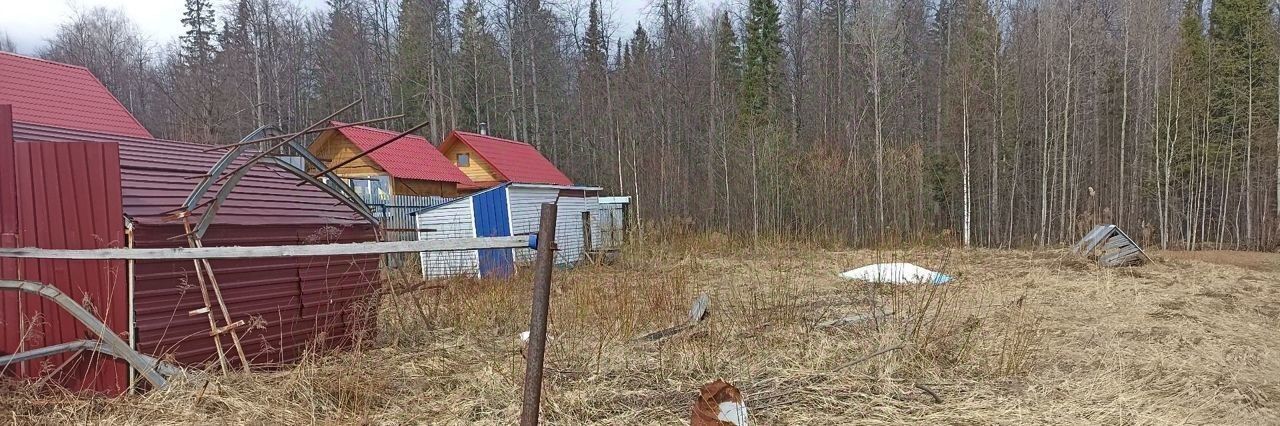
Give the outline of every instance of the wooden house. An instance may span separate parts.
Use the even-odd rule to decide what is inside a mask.
[[[336,170],[336,174],[345,179],[369,201],[386,198],[395,195],[455,197],[462,190],[474,189],[472,180],[449,161],[422,136],[410,135],[398,140]],[[310,145],[309,150],[326,164],[332,166],[346,161],[394,137],[398,132],[362,126],[353,126],[326,131]],[[335,127],[344,124],[334,121]]]
[[[513,183],[540,184],[572,186],[573,182],[533,146],[523,142],[474,133],[464,132],[454,130],[440,146],[440,151],[444,154],[445,158],[465,174],[477,187],[485,188],[508,182]]]

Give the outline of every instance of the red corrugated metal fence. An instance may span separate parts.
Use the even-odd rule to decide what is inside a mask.
[[[16,210],[16,245],[60,249],[86,249],[124,246],[118,146],[106,143],[19,143],[12,145],[12,188],[16,195],[16,204],[4,204],[5,229],[11,229]],[[127,339],[128,295],[125,263],[120,261],[81,261],[30,259],[19,262],[7,262],[2,276],[53,285],[99,317],[111,328]],[[0,352],[10,353],[95,337],[85,327],[57,305],[41,297],[6,292],[0,295],[5,312],[4,337]],[[128,384],[127,371],[124,364],[112,358],[86,352],[80,355],[70,354],[46,358],[6,368],[6,373],[23,377],[55,374],[58,382],[74,389],[89,389],[109,393],[120,393]]]

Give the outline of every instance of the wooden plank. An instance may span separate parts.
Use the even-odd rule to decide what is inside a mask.
[[[1129,263],[1137,258],[1135,255],[1140,251],[1135,247],[1128,248],[1106,254],[1099,259],[1099,263],[1105,266],[1117,266]]]
[[[115,259],[128,260],[162,260],[295,257],[318,256],[338,256],[368,254],[426,252],[528,247],[530,236],[462,238],[442,240],[379,242],[332,244],[243,247],[219,247],[140,249],[91,249],[83,250],[24,248],[0,248],[0,257],[93,260]]]
[[[210,331],[210,336],[217,336],[236,329],[245,325],[245,320],[238,320],[238,321],[216,329]],[[242,359],[242,363],[246,361]]]
[[[1103,247],[1103,251],[1129,246],[1135,246],[1136,244],[1132,241],[1120,234],[1116,234],[1116,235],[1109,239]]]

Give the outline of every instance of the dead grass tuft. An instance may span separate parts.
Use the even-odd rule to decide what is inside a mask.
[[[694,393],[704,383],[720,377],[742,389],[755,422],[762,424],[904,423],[1037,424],[1275,423],[1280,402],[1279,278],[1250,267],[1209,263],[1190,258],[1131,269],[1102,269],[1059,252],[936,249],[835,251],[787,240],[751,245],[715,234],[686,233],[680,238],[641,240],[614,264],[557,271],[553,288],[551,336],[543,413],[550,424],[674,424],[686,422]],[[144,395],[107,399],[7,383],[0,391],[0,410],[14,423],[225,424],[370,423],[511,424],[516,419],[524,364],[516,337],[528,324],[529,279],[422,281],[412,270],[393,274],[379,309],[377,333],[350,352],[310,356],[286,370],[251,375],[231,374]],[[871,286],[838,279],[837,273],[866,263],[907,261],[956,276],[955,283],[939,286]],[[684,321],[693,298],[705,293],[711,297],[710,315],[695,328],[654,343],[635,338]],[[821,325],[836,318],[866,318],[838,326]]]

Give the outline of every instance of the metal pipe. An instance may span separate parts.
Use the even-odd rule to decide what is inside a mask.
[[[125,361],[135,370],[139,372],[157,389],[167,387],[167,381],[163,376],[153,369],[148,367],[147,361],[138,353],[131,348],[106,325],[75,301],[55,287],[36,282],[24,281],[0,280],[0,290],[12,290],[43,297],[55,303],[86,327],[88,331],[98,336],[101,342],[110,347],[114,354]]]
[[[337,189],[328,185],[311,176],[304,171],[284,161],[277,158],[274,163],[274,165],[288,172],[293,174],[304,181],[309,183],[327,193],[354,210],[375,226],[379,226],[381,223],[364,202],[357,196],[352,195],[354,191],[349,194],[342,189],[344,187],[350,190],[343,182]],[[341,183],[340,179],[337,183]]]
[[[327,122],[333,118],[362,102],[364,98],[360,98],[307,127],[303,131],[295,133],[290,137],[266,150],[262,151],[228,174],[221,177],[214,177],[216,182],[221,181],[230,175],[233,175],[243,169],[249,168],[256,164],[259,160],[286,145],[291,141],[316,128]]]
[[[538,425],[548,323],[551,277],[554,266],[555,234],[557,211],[557,204],[547,203],[542,205],[537,240],[533,294],[530,325],[530,331],[523,394],[523,403],[520,421],[520,426],[534,426]]]
[[[307,130],[299,132],[250,140],[205,149],[201,152],[209,152],[241,146],[299,136],[307,134],[315,133],[363,125],[396,119],[404,117],[404,114],[397,115],[365,120],[336,126],[332,126]]]
[[[344,161],[330,167],[312,176],[317,178],[321,177],[328,173],[335,171],[342,167],[376,151],[391,143],[396,141],[430,124],[430,121],[426,121],[387,140]]]

